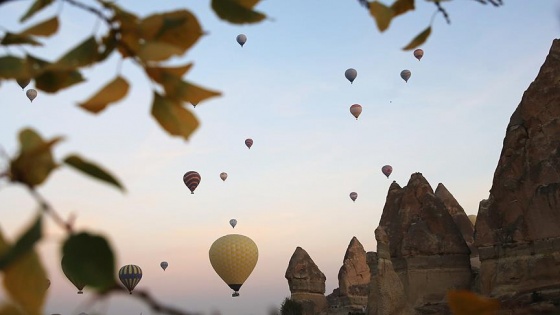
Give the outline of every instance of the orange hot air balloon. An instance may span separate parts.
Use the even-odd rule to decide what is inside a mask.
[[[424,54],[424,51],[421,49],[417,49],[415,50],[414,50],[413,54],[415,58],[416,58],[420,61]]]
[[[355,203],[356,198],[357,200],[358,194],[355,192],[351,192],[350,195],[349,195],[353,202],[354,201]]]
[[[251,148],[253,144],[253,140],[250,138],[246,139],[245,142],[246,146],[250,149]]]
[[[195,171],[188,171],[188,172],[184,174],[183,179],[184,182],[191,192],[191,194],[194,194],[194,190],[196,189],[199,184],[201,180],[201,177],[199,173]]]
[[[357,120],[362,111],[362,106],[358,104],[354,104],[350,106],[350,111],[351,113],[356,119]]]
[[[382,172],[388,179],[391,174],[393,170],[392,166],[388,165],[386,165],[382,167]]]

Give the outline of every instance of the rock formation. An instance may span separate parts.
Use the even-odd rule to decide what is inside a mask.
[[[520,103],[510,119],[488,199],[481,202],[475,228],[475,244],[479,250],[481,263],[480,276],[482,294],[499,297],[505,301],[515,301],[515,312],[542,313],[542,303],[535,303],[535,295],[545,300],[553,298],[560,302],[560,39],[553,42],[551,50],[534,81],[525,92]],[[530,303],[539,304],[539,309],[534,308]]]
[[[325,284],[326,278],[305,250],[300,247],[297,247],[290,260],[284,277],[287,279],[292,299],[301,303],[304,307],[304,315],[309,315],[318,314],[327,309],[327,301],[324,295],[325,291]]]

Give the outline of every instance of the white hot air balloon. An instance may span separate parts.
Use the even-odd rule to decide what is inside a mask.
[[[235,219],[231,219],[229,222],[233,229],[234,227],[235,229],[235,227],[237,224],[237,220]]]
[[[223,172],[221,173],[220,174],[220,178],[224,181],[227,179],[228,175],[227,173]]]
[[[407,82],[411,76],[411,71],[407,70],[402,70],[400,74],[401,78]]]
[[[247,38],[245,34],[239,34],[236,38],[237,42],[242,46],[240,47],[243,47],[247,40]]]
[[[350,111],[351,113],[356,119],[357,120],[362,111],[362,106],[358,104],[353,104],[352,106],[351,104]]]
[[[38,93],[37,92],[35,89],[29,89],[26,91],[26,95],[31,102],[36,98]]]
[[[355,69],[351,68],[350,68],[345,71],[345,76],[351,83],[351,85],[357,76],[357,71]]]

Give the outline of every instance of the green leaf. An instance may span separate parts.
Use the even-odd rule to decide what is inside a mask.
[[[382,32],[388,28],[391,21],[393,17],[393,10],[389,7],[385,5],[378,1],[374,1],[369,4],[370,15],[375,19],[378,29]]]
[[[95,37],[92,36],[87,39],[68,52],[63,56],[49,68],[57,71],[62,70],[73,70],[77,68],[82,67],[93,64],[95,62],[99,59],[98,45]]]
[[[95,164],[80,157],[76,155],[70,155],[64,159],[64,163],[90,176],[115,186],[120,189],[124,191],[124,188],[118,180],[112,175]]]
[[[40,214],[35,220],[35,221],[16,242],[13,246],[12,246],[4,253],[0,257],[0,270],[6,269],[10,264],[29,251],[32,250],[36,242],[40,240],[42,236],[42,222]]]
[[[0,45],[8,46],[9,45],[22,45],[27,44],[35,46],[41,46],[42,44],[34,39],[30,36],[22,34],[16,34],[8,32],[7,32],[0,42]]]
[[[218,16],[220,18],[234,24],[254,23],[259,22],[266,18],[266,15],[260,12],[253,10],[253,7],[261,0],[212,0],[211,6],[214,11]]]
[[[36,88],[44,91],[50,93],[54,93],[78,83],[84,81],[84,79],[81,74],[81,73],[76,70],[46,70],[36,77],[35,76]]]
[[[25,60],[14,56],[2,56],[0,59],[0,79],[24,79],[29,77],[28,67]]]
[[[391,8],[393,12],[393,17],[406,13],[407,11],[414,10],[415,8],[415,0],[396,0],[391,6]]]
[[[178,48],[182,54],[196,43],[203,33],[202,29],[196,17],[190,12],[186,10],[177,10],[179,11],[168,12],[160,14],[154,14],[143,19],[140,23],[140,28],[143,39],[147,42],[157,42],[167,44]]]
[[[51,171],[58,167],[55,163],[51,151],[51,147],[63,138],[58,137],[46,142],[32,129],[24,129],[19,133],[20,149],[20,153],[10,164],[10,176],[12,181],[19,182],[31,187],[42,184],[48,177]]]
[[[191,112],[183,107],[181,105],[178,101],[164,97],[157,93],[154,93],[154,99],[151,112],[153,117],[158,121],[162,128],[172,135],[181,137],[188,140],[193,131],[197,128],[199,124],[197,120]]]
[[[62,250],[62,255],[65,262],[65,273],[76,281],[82,283],[95,289],[99,292],[104,292],[116,285],[115,276],[115,264],[113,252],[108,242],[104,237],[83,232],[82,233],[70,235],[65,241]]]
[[[44,8],[53,3],[53,0],[35,0],[31,7],[28,10],[25,14],[21,17],[20,22],[24,22],[25,21],[31,17]]]
[[[126,96],[129,89],[129,85],[127,81],[123,78],[119,76],[110,82],[106,85],[94,95],[84,102],[78,105],[82,108],[90,112],[94,113],[98,113],[105,109],[110,103],[116,102],[120,100]]]
[[[415,48],[423,44],[427,39],[431,33],[431,26],[430,26],[423,31],[414,38],[408,45],[403,48],[403,50],[410,50]]]
[[[57,32],[59,26],[59,22],[57,17],[56,16],[37,24],[21,32],[20,34],[24,35],[45,36],[50,36]]]
[[[45,301],[46,290],[45,289],[45,280],[47,276],[39,257],[33,249],[29,249],[11,264],[4,269],[3,284],[13,301],[17,302],[27,315],[40,315],[42,312],[42,307]],[[10,247],[0,232],[0,252],[3,253]],[[7,314],[18,314],[11,312],[7,312]]]

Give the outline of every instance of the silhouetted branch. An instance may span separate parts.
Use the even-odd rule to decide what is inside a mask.
[[[446,10],[442,7],[440,2],[434,2],[437,8],[436,14],[437,12],[441,12],[445,19],[448,24],[452,23],[451,22],[448,14]]]
[[[69,220],[68,222],[64,221],[64,220],[46,200],[37,190],[32,187],[28,187],[30,193],[36,200],[39,204],[41,208],[46,214],[51,216],[56,223],[63,228],[68,232],[71,233],[73,232],[72,223],[73,220]]]

